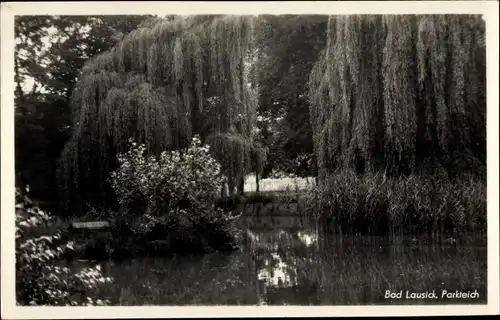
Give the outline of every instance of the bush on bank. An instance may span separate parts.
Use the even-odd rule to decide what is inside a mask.
[[[368,174],[359,176],[350,172],[341,172],[322,181],[309,191],[306,198],[307,214],[320,220],[332,231],[344,234],[392,235],[400,234],[419,235],[448,235],[468,233],[477,234],[486,232],[487,211],[486,194],[486,184],[480,180],[470,179],[446,180],[429,176],[419,176],[413,175],[408,177],[390,178],[382,174]]]
[[[209,155],[209,147],[202,144],[198,137],[194,137],[189,147],[185,150],[165,151],[158,156],[147,154],[146,146],[131,141],[128,152],[118,155],[119,168],[111,174],[111,184],[118,198],[119,210],[111,217],[112,227],[120,241],[117,245],[118,249],[114,251],[117,256],[126,255],[189,253],[196,253],[217,250],[230,250],[235,248],[235,230],[232,225],[233,216],[221,209],[215,208],[214,204],[226,179],[221,173],[221,165]]]
[[[16,237],[15,241],[16,257],[16,293],[17,303],[21,305],[107,305],[109,301],[99,297],[99,290],[102,285],[113,280],[108,277],[104,277],[99,266],[85,268],[75,273],[68,268],[57,266],[57,260],[63,257],[66,252],[73,250],[71,242],[67,242],[62,239],[62,230],[56,229],[51,225],[52,217],[35,206],[27,194],[16,189]]]

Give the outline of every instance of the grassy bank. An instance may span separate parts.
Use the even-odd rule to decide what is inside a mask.
[[[310,190],[306,197],[307,214],[323,222],[329,230],[337,233],[344,234],[399,235],[427,235],[433,237],[448,235],[457,235],[465,233],[478,234],[485,234],[487,217],[486,192],[486,183],[476,180],[457,180],[453,181],[438,179],[428,176],[412,176],[405,178],[390,178],[380,174],[359,176],[347,172],[334,175],[323,181]]]
[[[282,192],[290,190],[304,190],[308,189],[314,185],[315,181],[315,177],[286,177],[282,178],[271,178],[261,179],[259,182],[259,191],[263,192],[280,191]],[[256,192],[256,182],[255,175],[248,175],[245,180],[244,188],[245,192]]]

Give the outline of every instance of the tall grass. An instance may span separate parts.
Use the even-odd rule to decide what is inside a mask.
[[[428,176],[418,176],[414,175],[404,178],[390,178],[380,174],[370,174],[361,176],[348,172],[343,172],[332,176],[318,184],[307,193],[306,200],[306,208],[307,214],[323,222],[329,230],[341,234],[394,235],[427,235],[434,239],[446,235],[472,234],[482,235],[486,234],[487,207],[486,202],[486,183],[474,179],[449,181]]]

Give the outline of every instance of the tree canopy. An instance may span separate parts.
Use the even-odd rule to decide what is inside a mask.
[[[194,134],[198,134],[205,142],[210,144],[214,155],[222,164],[224,173],[229,177],[230,188],[251,169],[252,134],[256,95],[248,80],[248,70],[247,61],[252,41],[252,18],[243,16],[190,16],[162,20],[131,32],[116,46],[88,61],[83,68],[82,76],[72,95],[72,121],[74,129],[73,135],[63,150],[60,175],[62,190],[67,201],[83,204],[88,203],[99,205],[109,192],[107,185],[108,174],[116,165],[116,153],[125,151],[129,137],[147,145],[149,153],[158,154],[162,151],[185,148]]]
[[[353,169],[359,172],[381,170],[396,174],[440,169],[451,176],[466,172],[484,177],[486,161],[486,108],[484,22],[480,16],[460,15],[433,15],[353,16],[331,16],[328,23],[327,45],[312,72],[309,83],[311,104],[310,112],[314,139],[314,147],[322,174],[338,169]]]
[[[328,16],[324,15],[265,15],[260,17],[259,21],[256,27],[256,36],[257,60],[254,66],[256,81],[259,87],[258,125],[263,142],[270,150],[269,160],[266,172],[274,169],[301,174],[311,175],[315,160],[304,163],[301,169],[295,162],[301,158],[309,158],[313,155],[312,132],[309,116],[309,101],[307,91],[307,81],[314,63],[318,60],[319,54],[326,44],[326,31]]]
[[[70,132],[69,109],[69,101],[75,84],[78,80],[84,62],[95,55],[110,48],[126,34],[135,29],[141,23],[149,20],[151,16],[17,16],[15,20],[15,77],[16,89],[15,94],[16,120],[16,171],[18,175],[17,184],[29,183],[31,195],[40,200],[53,201],[57,199],[56,169],[57,160]]]

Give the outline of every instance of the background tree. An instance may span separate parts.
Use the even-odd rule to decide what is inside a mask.
[[[269,148],[270,152],[268,162],[263,175],[267,176],[273,169],[304,175],[313,175],[315,161],[313,157],[312,136],[312,131],[309,118],[309,101],[307,93],[307,81],[312,68],[319,56],[320,51],[325,47],[328,16],[286,15],[273,16],[267,15],[260,17],[256,33],[256,47],[258,51],[258,59],[255,65],[256,80],[259,90],[258,124],[263,144]]]
[[[31,185],[31,194],[36,199],[57,203],[56,165],[57,160],[70,132],[69,101],[75,84],[80,76],[81,69],[85,61],[96,54],[106,50],[141,23],[153,17],[149,16],[18,16],[15,22],[16,47],[15,52],[15,74],[16,90],[15,94],[16,116],[16,183],[21,184],[25,183]]]
[[[109,172],[116,167],[116,154],[125,150],[129,137],[147,145],[149,154],[158,154],[162,151],[185,148],[194,134],[199,134],[202,140],[210,145],[214,156],[222,165],[222,172],[228,177],[230,191],[251,168],[250,155],[252,148],[252,130],[255,117],[255,91],[248,83],[248,68],[245,63],[250,51],[252,32],[252,19],[244,16],[192,16],[165,19],[146,27],[139,28],[128,35],[116,46],[92,59],[85,64],[81,78],[72,95],[72,114],[73,134],[63,150],[59,178],[66,203],[82,205],[88,203],[98,206],[112,203],[112,193],[107,182]]]
[[[323,175],[338,169],[353,169],[360,173],[367,171],[385,170],[394,174],[408,174],[412,172],[440,172],[453,176],[467,172],[480,177],[485,177],[486,163],[486,111],[484,21],[480,16],[452,15],[399,16],[331,16],[328,22],[327,44],[310,77],[311,118],[315,151],[318,158],[318,165]]]

